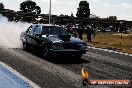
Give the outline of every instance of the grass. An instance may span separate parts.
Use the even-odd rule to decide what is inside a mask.
[[[94,36],[92,36],[92,42],[91,43],[87,43],[90,44],[92,46],[100,48],[105,48],[115,50],[122,52],[128,53],[132,54],[132,32],[131,32],[127,34],[119,33],[96,33],[96,35]],[[86,35],[83,35],[83,38],[86,42],[87,40]]]

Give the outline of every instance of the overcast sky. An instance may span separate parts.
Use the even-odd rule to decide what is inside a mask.
[[[120,19],[125,20],[131,20],[132,22],[132,0],[87,0],[90,4],[90,8],[91,14],[97,14],[95,15],[102,17],[100,18],[104,18],[110,16],[117,16],[119,20]],[[77,10],[80,0],[52,0],[52,14],[58,15],[62,14],[69,15],[73,12],[74,16],[76,15]],[[20,4],[22,2],[26,0],[0,0],[0,2],[2,2],[4,4],[6,9],[12,9],[16,11],[19,10]],[[49,11],[49,0],[32,0],[36,2],[36,4],[40,6],[42,10],[42,13],[47,14]]]

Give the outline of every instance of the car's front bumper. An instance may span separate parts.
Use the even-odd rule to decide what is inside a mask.
[[[51,50],[49,51],[53,54],[60,55],[67,55],[80,54],[84,54],[89,50],[87,49],[80,50],[70,49],[66,49],[62,50]]]

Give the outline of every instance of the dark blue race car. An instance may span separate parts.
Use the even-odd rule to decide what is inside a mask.
[[[22,42],[23,46],[23,49],[26,50],[31,50],[29,49],[33,48],[37,49],[41,51],[43,57],[48,58],[46,57],[53,55],[51,56],[56,55],[62,55],[73,56],[79,58],[81,58],[82,54],[85,54],[87,50],[87,45],[84,41],[79,39],[79,38],[72,37],[63,27],[52,25],[38,24],[34,24],[30,26],[26,31],[21,33],[20,38]]]

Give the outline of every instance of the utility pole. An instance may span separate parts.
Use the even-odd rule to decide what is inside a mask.
[[[49,12],[49,26],[51,23],[51,0],[50,1]]]

